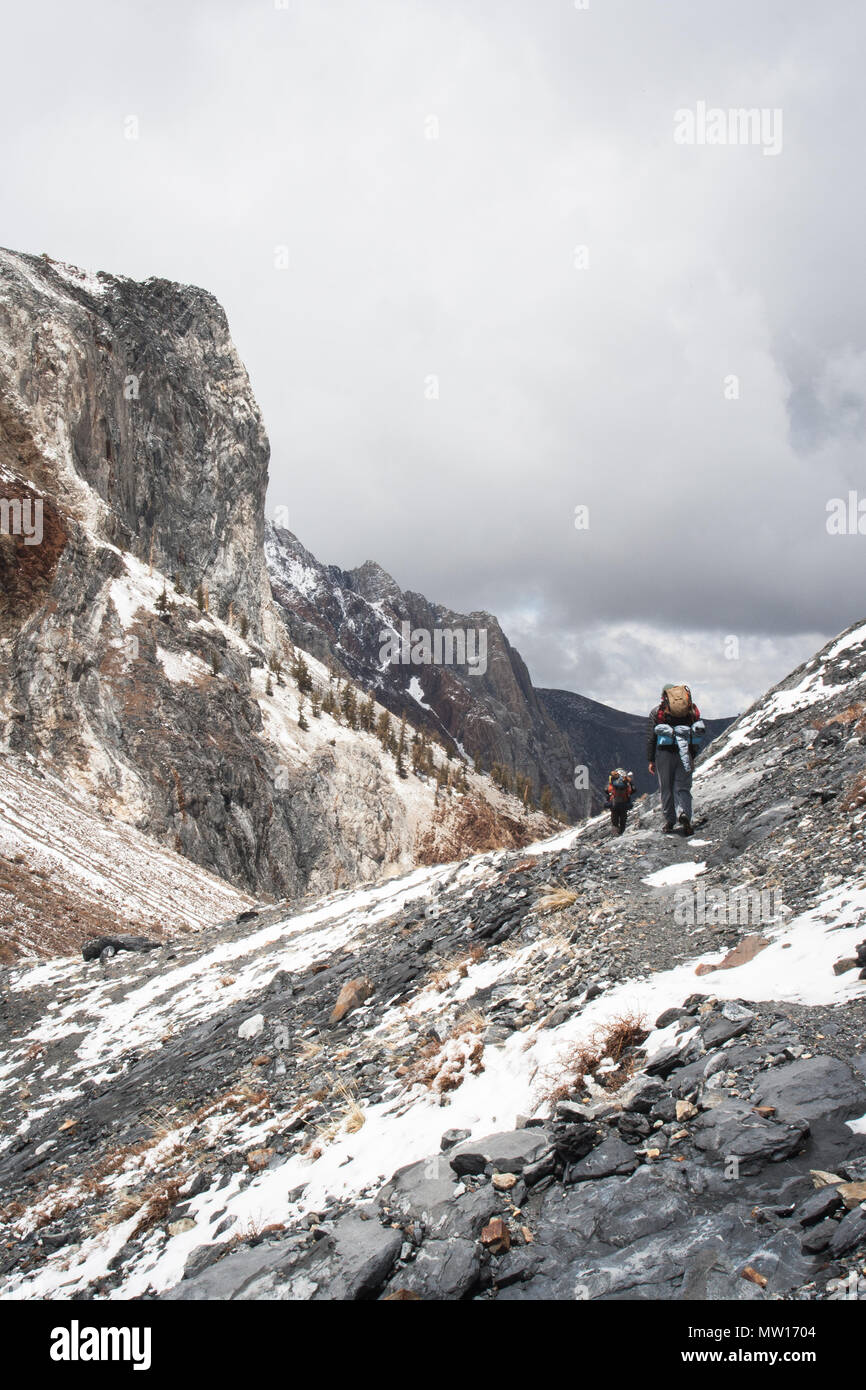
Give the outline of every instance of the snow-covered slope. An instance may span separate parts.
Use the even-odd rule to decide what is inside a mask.
[[[179,946],[175,960],[119,958],[104,970],[67,960],[6,972],[10,1013],[22,1020],[4,1045],[0,1089],[9,1119],[0,1166],[13,1245],[4,1274],[6,1296],[333,1297],[809,1297],[827,1293],[866,1256],[866,1211],[855,1196],[866,1167],[866,881],[863,866],[863,631],[808,666],[822,694],[806,703],[803,671],[781,685],[799,693],[787,711],[775,691],[743,720],[751,743],[733,733],[696,782],[698,832],[692,840],[660,835],[656,802],[641,801],[623,838],[611,838],[603,817],[520,851],[485,854],[332,895],[293,914],[270,907],[251,924],[215,927]],[[824,1174],[819,1218],[812,1171]]]
[[[118,819],[108,820],[90,797],[38,768],[36,762],[6,758],[0,765],[0,937],[5,960],[21,955],[50,955],[72,952],[88,938],[113,933],[143,933],[156,940],[169,940],[182,933],[221,921],[251,907],[253,899]]]

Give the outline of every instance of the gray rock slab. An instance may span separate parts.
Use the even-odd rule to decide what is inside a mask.
[[[392,1280],[392,1291],[401,1288],[417,1293],[422,1300],[461,1300],[477,1285],[481,1264],[481,1252],[476,1242],[459,1238],[425,1241],[412,1264],[397,1273]]]
[[[809,1059],[800,1059],[774,1068],[760,1079],[753,1093],[755,1104],[775,1106],[780,1113],[795,1113],[809,1119],[836,1117],[846,1119],[866,1113],[866,1084],[845,1062],[830,1056],[817,1056]]]
[[[550,1147],[549,1138],[544,1130],[536,1128],[497,1133],[477,1140],[469,1140],[455,1148],[450,1155],[450,1165],[458,1175],[483,1173],[489,1167],[496,1171],[520,1174],[528,1164],[536,1162]]]

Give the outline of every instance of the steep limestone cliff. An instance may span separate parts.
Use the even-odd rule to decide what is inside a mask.
[[[231,342],[224,312],[211,296],[190,286],[89,275],[48,259],[0,252],[0,685],[0,752],[27,756],[100,804],[99,808],[251,893],[293,898],[411,866],[420,835],[434,859],[441,810],[432,778],[401,778],[376,738],[327,715],[299,722],[299,689],[285,677],[294,652],[271,596],[263,545],[268,443],[250,384]],[[501,805],[504,845],[538,834],[543,821],[524,818],[517,840],[512,828],[521,808]],[[502,803],[498,792],[481,778],[472,793]],[[322,693],[329,674],[310,660],[311,679]]]

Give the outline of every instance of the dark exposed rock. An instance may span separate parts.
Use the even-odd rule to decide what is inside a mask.
[[[524,1129],[515,1131],[498,1133],[478,1140],[469,1140],[458,1146],[451,1152],[450,1163],[454,1172],[460,1175],[483,1173],[487,1168],[501,1172],[521,1173],[527,1165],[537,1161],[551,1146],[545,1131],[534,1129]]]
[[[710,1154],[721,1164],[735,1158],[738,1172],[756,1174],[766,1162],[777,1162],[800,1150],[809,1132],[808,1122],[803,1117],[791,1116],[783,1119],[758,1115],[742,1102],[728,1100],[702,1115],[694,1124],[694,1142],[698,1148]]]
[[[719,1014],[706,1015],[700,1025],[701,1038],[706,1049],[710,1051],[748,1030],[756,1017],[753,1012],[735,1004],[725,1004]]]
[[[754,1092],[755,1105],[773,1105],[779,1112],[799,1114],[808,1120],[835,1117],[846,1119],[866,1113],[866,1087],[845,1062],[830,1056],[818,1056],[808,1059],[797,1060],[779,1067],[762,1077]]]
[[[395,1277],[395,1282],[426,1300],[459,1300],[469,1294],[478,1281],[481,1264],[480,1249],[476,1242],[456,1237],[445,1240],[433,1239],[426,1242],[410,1266]]]
[[[83,944],[81,955],[86,962],[99,958],[105,959],[120,951],[145,952],[160,948],[161,943],[142,936],[103,936],[90,939]]]
[[[632,1147],[625,1143],[615,1134],[606,1139],[589,1155],[570,1165],[565,1178],[569,1182],[579,1182],[590,1179],[605,1178],[615,1174],[628,1174],[638,1166],[638,1160]]]
[[[866,1210],[861,1206],[854,1209],[837,1224],[829,1242],[828,1249],[831,1256],[838,1257],[866,1243]]]
[[[470,1131],[462,1129],[448,1129],[442,1136],[440,1142],[440,1148],[444,1153],[470,1137]]]
[[[825,1186],[814,1193],[801,1205],[797,1212],[797,1217],[800,1224],[805,1227],[811,1226],[836,1212],[842,1205],[842,1201],[835,1187],[831,1186]]]

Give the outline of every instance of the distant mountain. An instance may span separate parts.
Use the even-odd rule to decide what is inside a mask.
[[[385,569],[371,561],[350,572],[318,561],[289,530],[268,526],[265,538],[265,552],[274,600],[294,643],[376,693],[377,699],[397,715],[407,717],[473,760],[479,759],[485,771],[505,769],[511,785],[520,794],[519,778],[529,779],[533,798],[538,802],[549,787],[553,807],[570,820],[586,813],[586,797],[575,790],[570,742],[541,703],[520,654],[511,646],[497,619],[486,611],[460,615],[411,591],[403,592]],[[426,660],[420,634],[429,634],[432,648],[436,634],[454,634],[456,655],[462,635],[468,661]],[[383,659],[382,648],[390,638],[400,660]],[[447,657],[447,641],[443,636],[442,654]]]
[[[635,784],[639,792],[648,792],[656,790],[656,780],[649,775],[645,749],[648,716],[653,698],[648,697],[646,717],[623,712],[570,691],[538,688],[536,692],[542,705],[556,725],[568,738],[576,765],[588,766],[591,786],[596,789],[603,787],[612,768],[620,764],[633,771]],[[733,718],[706,719],[709,740],[716,738],[733,722]]]

